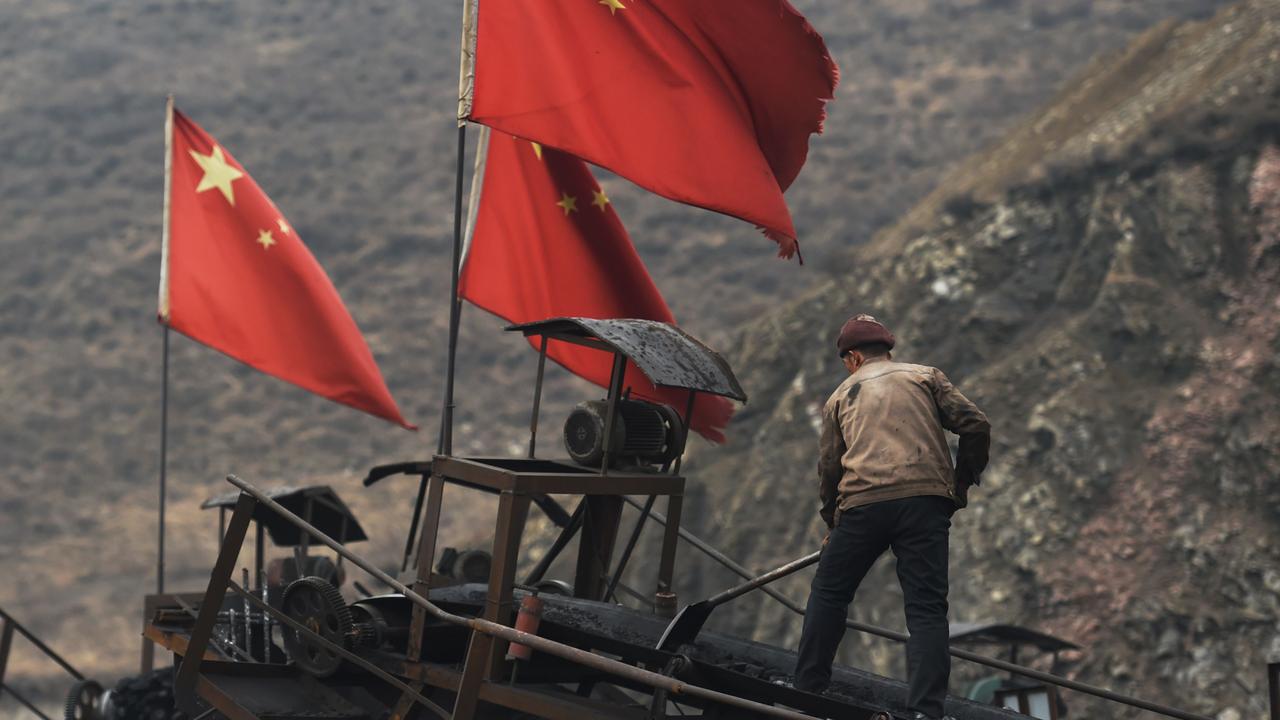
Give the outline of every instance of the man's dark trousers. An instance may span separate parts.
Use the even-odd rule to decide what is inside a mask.
[[[812,585],[799,647],[796,674],[796,688],[820,693],[830,682],[832,664],[844,631],[848,608],[862,579],[885,550],[891,547],[897,559],[897,572],[904,596],[906,619],[910,637],[907,647],[909,685],[908,708],[934,719],[942,716],[950,669],[948,642],[948,546],[950,519],[956,506],[952,500],[937,496],[917,496],[858,506],[842,512],[821,557]]]

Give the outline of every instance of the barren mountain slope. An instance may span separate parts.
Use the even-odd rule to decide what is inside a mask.
[[[181,338],[175,338],[171,390],[170,587],[192,588],[208,565],[214,519],[191,509],[199,499],[224,489],[218,478],[230,470],[262,483],[332,481],[372,527],[374,557],[394,558],[412,493],[404,483],[361,492],[354,479],[372,463],[427,455],[435,442],[444,337],[459,2],[293,0],[286,2],[0,0],[0,395],[0,602],[94,673],[108,677],[132,667],[139,592],[151,588],[161,340],[153,319],[158,266],[163,98],[166,93],[232,151],[276,201],[330,273],[364,331],[404,411],[425,429],[414,436],[257,375]],[[728,344],[731,328],[825,280],[825,260],[864,239],[927,192],[946,168],[1010,127],[1087,59],[1168,16],[1204,16],[1223,0],[887,0],[838,2],[797,2],[822,31],[844,72],[823,138],[814,139],[809,165],[789,195],[809,264],[803,268],[773,260],[773,247],[748,225],[648,197],[614,178],[607,189],[680,320],[716,347]],[[521,438],[533,362],[519,339],[498,337],[499,322],[468,309],[464,321],[459,439],[461,449],[505,452]],[[597,393],[553,372],[545,420],[557,426],[568,404]],[[451,543],[482,541],[484,504],[463,502],[451,517]],[[50,668],[22,653],[9,668],[20,677],[45,674]],[[763,407],[754,402],[744,415],[743,432]]]
[[[1226,718],[1261,717],[1266,709],[1265,662],[1280,649],[1280,331],[1280,4],[1250,1],[1205,23],[1154,28],[1111,64],[1097,63],[1071,83],[1028,126],[1047,118],[1089,118],[1037,135],[1022,127],[990,152],[977,155],[941,183],[931,205],[840,264],[839,277],[785,308],[745,327],[733,343],[732,360],[754,395],[728,446],[700,454],[692,467],[703,483],[699,531],[762,569],[813,548],[822,537],[813,472],[820,407],[843,373],[833,351],[833,336],[849,313],[870,311],[898,333],[900,359],[938,365],[990,414],[995,429],[992,466],[953,525],[952,620],[1018,622],[1063,636],[1087,648],[1067,669],[1080,679]],[[722,626],[786,644],[796,641],[800,623],[776,605],[757,599],[714,617]],[[901,596],[887,558],[874,570],[855,603],[855,618],[901,628]],[[845,660],[885,672],[901,672],[900,648],[850,635]],[[1075,694],[1072,717],[1129,717],[1121,708],[1097,706]],[[691,597],[731,584],[729,576],[707,567]],[[784,588],[803,600],[807,579]],[[1016,168],[1004,161],[1021,155],[1037,160]]]

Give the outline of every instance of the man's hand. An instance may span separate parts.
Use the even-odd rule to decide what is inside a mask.
[[[828,545],[830,538],[830,531],[828,531],[822,540],[821,547],[824,548]]]

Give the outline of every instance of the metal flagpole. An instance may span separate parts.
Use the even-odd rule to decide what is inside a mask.
[[[162,410],[161,415],[159,488],[158,527],[157,580],[157,594],[164,593],[165,559],[165,529],[167,449],[167,426],[170,329],[166,324],[163,333],[163,375],[161,393]]]
[[[444,402],[442,416],[442,427],[439,441],[438,454],[445,455],[452,455],[452,432],[454,405],[454,391],[456,356],[461,309],[461,300],[458,296],[462,238],[462,200],[466,126],[465,122],[460,122],[458,128],[454,215],[454,228],[450,301],[450,319]]]
[[[474,75],[472,61],[475,49],[475,0],[464,0],[460,57],[458,122],[456,157],[453,247],[451,271],[450,317],[446,379],[438,453],[444,455],[452,455],[452,441],[456,356],[461,309],[461,300],[458,295],[458,290],[462,249],[462,202],[466,137],[466,119],[470,111],[472,86]]]
[[[159,476],[157,550],[157,593],[164,593],[165,539],[165,520],[167,477],[167,430],[170,341],[168,290],[168,262],[172,160],[172,146],[174,99],[171,93],[166,101],[164,179],[164,192],[162,218],[162,261],[159,312],[163,329],[163,344]]]

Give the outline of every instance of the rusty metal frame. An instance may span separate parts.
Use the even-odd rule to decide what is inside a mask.
[[[608,475],[612,451],[613,430],[616,425],[617,405],[621,397],[622,389],[625,379],[627,358],[621,352],[614,352],[610,381],[607,398],[607,405],[603,443],[604,451],[600,469],[600,475]]]
[[[195,715],[197,711],[197,688],[199,677],[199,668],[211,638],[214,625],[249,526],[255,508],[260,501],[254,495],[242,492],[237,501],[206,589],[188,645],[188,651],[179,663],[174,685],[175,701],[179,708],[189,715]],[[271,501],[277,510],[283,511],[284,507]]]
[[[0,693],[7,691],[12,697],[42,720],[52,720],[44,713],[27,698],[11,686],[6,685],[0,681]]]
[[[482,670],[496,642],[517,642],[533,649],[627,681],[712,703],[742,709],[765,716],[804,720],[813,716],[785,708],[768,705],[687,683],[610,658],[514,629],[482,617],[470,618],[447,612],[370,562],[364,559],[275,502],[251,484],[235,476],[228,476],[227,481],[241,489],[243,496],[236,506],[247,505],[251,508],[255,501],[264,504],[358,567],[402,594],[409,601],[424,608],[434,619],[472,630],[472,649],[477,657],[468,657],[468,664],[475,662]],[[458,691],[460,701],[465,693],[473,704],[483,694],[485,687],[494,685],[477,678],[468,686],[465,668]],[[178,675],[187,698],[192,697],[199,663],[184,661]],[[229,580],[231,559],[226,558],[220,554],[215,573],[224,565],[223,578],[211,577],[210,594]],[[511,509],[510,516],[514,519],[516,507],[514,492],[508,504]],[[206,645],[213,621],[211,616],[203,634]],[[455,708],[455,718],[468,720],[473,716],[461,713]],[[485,611],[497,610],[497,606],[487,606]],[[495,567],[502,563],[495,558]],[[202,618],[207,614],[202,606]]]
[[[586,495],[663,495],[682,494],[685,483],[683,477],[660,473],[626,472],[613,471],[609,474],[610,483],[601,483],[595,471],[551,460],[530,460],[526,458],[492,458],[486,457],[466,458],[437,455],[433,460],[433,472],[439,472],[449,482],[497,493],[506,491],[529,495],[543,494]],[[510,464],[516,462],[537,462],[555,468],[555,471],[505,469],[500,463]]]
[[[637,544],[646,521],[653,506],[657,499],[657,495],[649,495],[624,548],[619,560],[617,567],[614,571],[604,595],[603,600],[608,603],[613,598],[622,575]]]
[[[0,632],[0,694],[2,694],[4,687],[4,681],[8,660],[12,645],[12,640],[14,632],[14,628],[13,624],[6,614],[4,617],[3,628]]]
[[[86,677],[61,656],[5,611],[0,608],[0,698],[6,692],[21,704],[44,720],[49,720],[48,716],[39,710],[31,701],[10,685],[6,684],[5,677],[15,633],[20,635],[26,639],[45,655],[60,666],[77,681],[83,681]]]
[[[251,592],[231,581],[227,587],[262,611],[268,613],[295,631],[303,634],[341,656],[346,660],[372,673],[381,679],[399,688],[411,698],[441,717],[448,719],[448,713],[438,705],[422,695],[407,684],[352,652],[327,639],[259,599],[253,596]]]
[[[429,476],[424,518],[421,525],[421,532],[415,560],[416,569],[413,584],[415,590],[425,595],[430,591],[436,544],[442,509],[444,478],[434,473]],[[424,609],[415,606],[412,615],[407,652],[407,659],[417,662],[420,658],[422,637],[427,617]]]
[[[523,584],[528,585],[535,585],[543,579],[546,573],[568,544],[580,529],[586,509],[585,496],[579,503],[570,517],[570,521],[563,527],[544,556],[538,562],[526,578]]]
[[[480,700],[529,713],[553,720],[579,720],[584,717],[603,718],[614,720],[643,720],[644,716],[637,711],[621,708],[615,705],[568,694],[552,697],[540,692],[501,682],[481,681],[477,692]],[[458,687],[461,675],[458,671],[439,665],[408,664],[403,669],[405,676],[419,682],[450,691]]]
[[[606,590],[606,581],[620,522],[622,502],[620,497],[595,495],[584,497],[585,506],[574,575],[574,597],[602,601]]]
[[[549,338],[545,334],[540,339],[539,356],[530,423],[530,436],[528,457],[532,459],[536,454],[536,445],[546,361]]]

